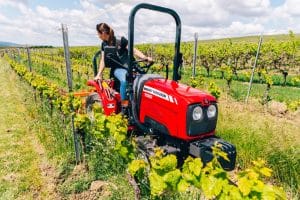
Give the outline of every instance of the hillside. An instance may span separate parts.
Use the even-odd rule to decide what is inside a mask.
[[[233,42],[258,42],[260,35],[254,35],[252,36],[237,37],[227,38],[215,39],[205,40],[201,40],[201,38],[199,38],[200,42],[208,43],[213,42],[221,41],[225,41],[230,39]],[[289,39],[289,35],[287,34],[279,34],[275,35],[263,35],[263,40],[266,41],[272,40],[281,41],[286,41]],[[299,33],[294,35],[297,40],[300,40],[300,34]]]
[[[9,42],[0,41],[0,47],[11,47],[20,46],[20,45],[15,43]]]

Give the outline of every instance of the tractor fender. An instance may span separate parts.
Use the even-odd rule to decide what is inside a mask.
[[[99,94],[101,91],[100,87],[97,81],[93,80],[88,80],[87,85],[90,86],[95,87],[95,88]]]

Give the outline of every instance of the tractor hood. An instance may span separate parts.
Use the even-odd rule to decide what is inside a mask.
[[[148,86],[164,93],[168,95],[171,102],[173,97],[177,103],[182,105],[183,104],[189,105],[190,104],[199,103],[203,105],[207,105],[211,102],[216,102],[216,98],[208,93],[199,90],[194,88],[177,82],[172,80],[160,79],[156,79],[148,81],[147,80],[146,87]]]
[[[202,138],[214,134],[217,120],[217,111],[216,98],[209,94],[199,90],[172,80],[167,80],[163,78],[152,78],[154,79],[147,80],[144,85],[140,96],[139,111],[140,121],[145,124],[150,124],[151,127],[161,133],[185,140],[192,140]],[[197,121],[193,119],[193,111],[195,107],[201,107],[203,114],[202,118]],[[214,105],[216,110],[216,115],[208,119],[208,108],[210,105]]]

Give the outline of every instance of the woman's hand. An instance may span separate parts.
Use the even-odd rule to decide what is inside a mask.
[[[146,57],[145,60],[149,62],[153,62],[153,59],[150,57]]]
[[[136,48],[134,48],[134,55],[141,59],[149,62],[153,62],[153,59],[150,57],[145,56],[141,51]]]
[[[94,78],[95,81],[100,80],[101,82],[102,78],[102,75],[101,74],[97,74]]]

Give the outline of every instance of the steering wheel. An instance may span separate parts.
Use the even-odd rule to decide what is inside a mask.
[[[138,73],[142,74],[146,74],[151,66],[155,63],[152,61],[149,62],[147,59],[141,59],[139,60],[135,60],[133,63],[133,69],[137,71]],[[125,67],[124,67],[122,63],[120,63],[120,61],[116,59],[111,56],[113,54],[107,54],[107,56],[106,57],[115,64],[121,68],[123,68],[127,70],[129,70]],[[139,63],[142,63],[140,62],[145,63],[147,62],[148,63],[143,66],[140,66]]]
[[[138,73],[142,74],[146,74],[150,68],[154,63],[154,61],[150,61],[149,63],[148,59],[138,59],[140,60],[136,60],[132,63],[134,63],[134,67]],[[139,63],[145,63],[145,65],[144,66],[140,66]]]

